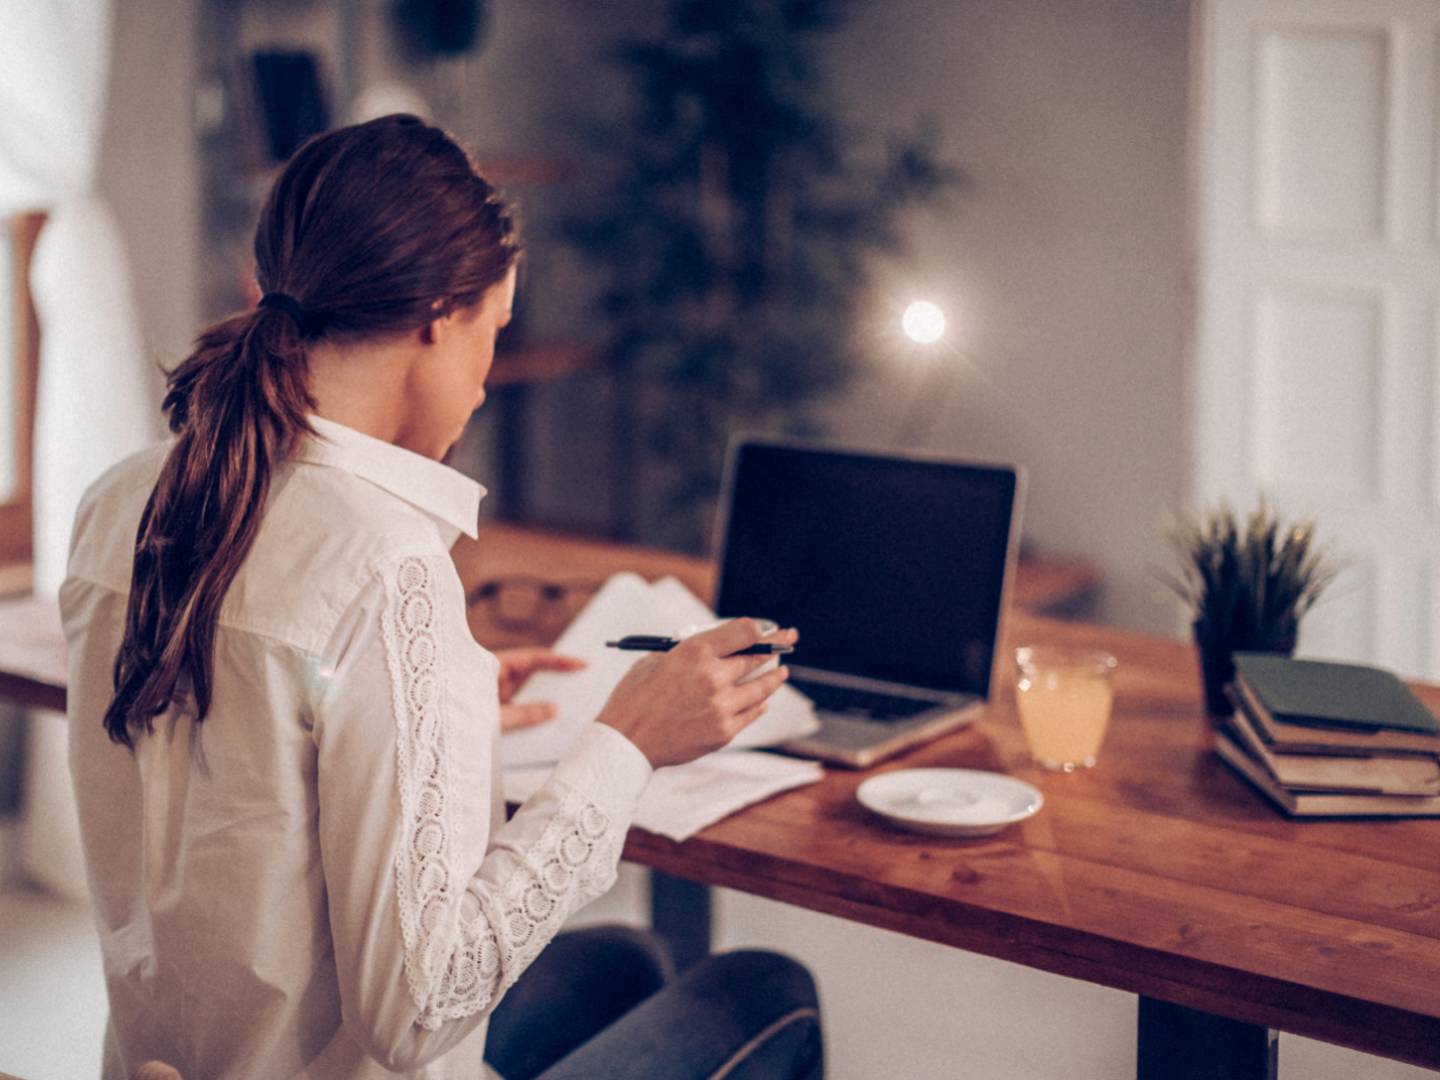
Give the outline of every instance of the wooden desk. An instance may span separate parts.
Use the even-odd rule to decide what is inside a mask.
[[[1022,573],[1009,639],[1100,645],[1118,656],[1116,712],[1098,767],[1087,773],[1057,776],[1028,764],[1010,691],[976,725],[865,773],[830,770],[822,783],[786,793],[716,824],[682,845],[635,830],[625,857],[676,876],[736,889],[1142,995],[1151,1031],[1166,1024],[1165,1002],[1258,1026],[1249,1035],[1280,1029],[1427,1066],[1440,1068],[1440,821],[1287,822],[1211,754],[1194,652],[1189,645],[1025,613],[1038,605]],[[860,781],[877,771],[926,765],[998,768],[1040,786],[1047,804],[1038,816],[990,840],[950,843],[896,833],[867,814],[852,798]],[[703,596],[714,583],[710,567],[693,559],[613,545],[576,544],[519,528],[489,526],[481,544],[456,550],[465,580],[525,571],[563,579],[630,568],[648,576],[675,574]],[[482,639],[495,632],[478,609],[471,624]],[[1440,688],[1420,688],[1429,705],[1440,710]],[[1155,1076],[1180,1076],[1172,1061],[1154,1070]],[[1238,1034],[1201,1032],[1208,1043]]]
[[[830,771],[821,783],[776,797],[714,825],[681,845],[634,830],[625,857],[661,871],[766,897],[1141,995],[1141,1074],[1169,1078],[1187,1075],[1175,1059],[1154,1060],[1173,1004],[1239,1022],[1222,1037],[1201,1033],[1201,1050],[1213,1050],[1232,1035],[1265,1039],[1266,1029],[1281,1029],[1440,1069],[1440,821],[1289,822],[1276,813],[1210,753],[1194,654],[1188,645],[1020,613],[1010,623],[1010,639],[1103,645],[1119,658],[1114,722],[1094,771],[1066,776],[1035,770],[1025,756],[1010,692],[975,725],[879,768],[943,765],[1001,769],[1037,784],[1047,802],[1038,816],[987,840],[952,842],[892,832],[854,803],[853,790],[868,773]],[[624,565],[646,574],[695,572],[694,561],[610,545],[574,545],[511,531],[518,548],[500,544],[492,541],[456,555],[464,576],[515,572],[602,577]],[[1440,688],[1421,688],[1427,703],[1440,710]],[[1263,1075],[1263,1063],[1242,1075]]]
[[[785,794],[717,824],[681,846],[643,832],[632,834],[626,857],[656,868],[1241,1021],[1305,1035],[1434,1068],[1440,1067],[1440,824],[1433,820],[1290,822],[1279,816],[1211,754],[1192,649],[1185,645],[1094,627],[1021,616],[1012,621],[1013,638],[1102,646],[1119,657],[1114,721],[1094,771],[1060,776],[1029,765],[1009,693],[975,726],[864,773],[828,771],[824,782]],[[861,779],[887,769],[934,765],[997,769],[1040,786],[1047,804],[1038,816],[987,841],[959,843],[896,834],[869,815],[852,798]],[[1428,705],[1440,710],[1440,688],[1421,688]]]

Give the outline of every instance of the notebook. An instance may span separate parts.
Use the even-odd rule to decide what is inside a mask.
[[[741,439],[732,445],[727,463],[717,541],[717,615],[765,617],[800,629],[800,644],[789,659],[790,685],[815,702],[819,731],[784,744],[785,751],[861,768],[974,720],[994,695],[998,644],[1017,552],[1023,485],[1021,469],[927,456],[851,450],[789,441]]]
[[[1248,685],[1269,716],[1288,724],[1358,730],[1395,729],[1432,736],[1440,735],[1440,722],[1393,672],[1362,664],[1302,659],[1271,653],[1237,652],[1234,661],[1238,677]]]

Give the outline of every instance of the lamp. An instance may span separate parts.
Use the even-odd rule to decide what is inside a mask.
[[[935,304],[926,300],[918,300],[908,304],[901,317],[901,326],[906,335],[917,344],[928,345],[935,343],[943,336],[946,326],[946,319],[943,311]]]
[[[947,329],[946,315],[938,305],[928,300],[915,300],[904,306],[899,322],[901,330],[917,354],[923,353],[930,366],[921,376],[912,400],[896,430],[893,442],[896,447],[910,448],[923,441],[937,418],[948,395],[951,362],[963,358],[963,353],[953,343],[941,345]]]

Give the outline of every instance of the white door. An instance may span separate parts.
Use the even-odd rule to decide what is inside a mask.
[[[1312,514],[1351,565],[1301,629],[1302,653],[1381,662],[1409,675],[1440,676],[1440,342],[1440,0],[1203,0],[1196,8],[1195,132],[1197,303],[1190,404],[1194,499],[1203,505],[1223,495],[1242,507],[1264,493],[1286,514]]]

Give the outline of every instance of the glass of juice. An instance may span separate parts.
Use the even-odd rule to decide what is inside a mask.
[[[1017,706],[1024,735],[1032,758],[1044,768],[1069,772],[1093,766],[1109,722],[1113,701],[1113,676],[1117,663],[1115,656],[1100,650],[1034,644],[1016,649],[1017,685]]]

